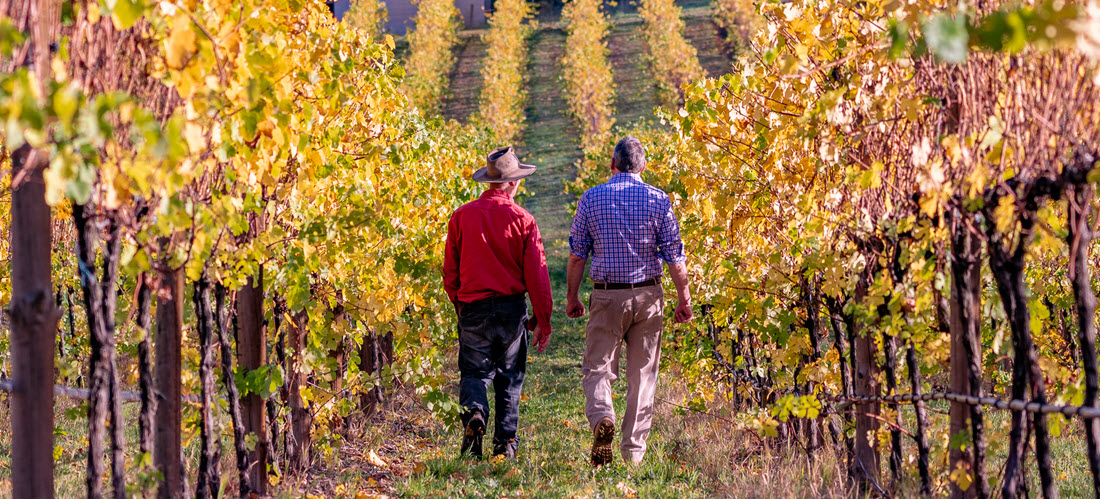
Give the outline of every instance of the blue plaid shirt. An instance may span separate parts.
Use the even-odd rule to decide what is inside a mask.
[[[570,232],[570,249],[572,254],[581,258],[592,257],[590,275],[594,282],[635,283],[663,275],[662,260],[670,264],[683,263],[686,259],[677,221],[668,194],[643,182],[639,174],[615,173],[608,182],[586,191],[579,200],[577,210]]]

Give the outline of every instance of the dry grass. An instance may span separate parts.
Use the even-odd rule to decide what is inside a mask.
[[[703,479],[703,486],[713,497],[736,498],[758,497],[765,498],[825,498],[850,497],[855,493],[846,483],[843,456],[831,445],[816,451],[812,459],[800,445],[762,437],[742,423],[726,402],[714,402],[705,415],[671,404],[682,400],[688,389],[674,376],[664,375],[655,418],[661,422],[661,436],[672,452],[670,459],[691,465]]]

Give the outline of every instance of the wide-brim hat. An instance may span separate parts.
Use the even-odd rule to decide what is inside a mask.
[[[536,168],[534,165],[521,164],[512,147],[500,147],[493,150],[487,157],[486,165],[475,172],[471,177],[474,181],[486,183],[502,183],[515,181],[523,178],[535,172]]]

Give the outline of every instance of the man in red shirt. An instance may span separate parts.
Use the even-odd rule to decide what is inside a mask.
[[[517,443],[518,411],[527,358],[527,330],[532,328],[539,353],[547,347],[551,331],[550,318],[553,306],[548,271],[540,232],[531,214],[514,203],[513,198],[522,179],[535,171],[535,167],[521,164],[512,147],[501,147],[488,154],[487,165],[473,174],[473,180],[488,183],[489,187],[479,198],[457,209],[450,220],[445,250],[444,286],[458,314],[460,389],[459,401],[464,408],[462,419],[465,430],[461,451],[480,457],[488,413],[487,386],[493,383],[496,405],[493,454],[515,459]],[[530,295],[535,317],[528,320],[525,293]]]

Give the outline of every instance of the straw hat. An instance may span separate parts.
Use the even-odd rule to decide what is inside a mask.
[[[536,166],[520,163],[512,147],[500,147],[493,150],[487,157],[486,166],[476,171],[471,177],[474,181],[488,183],[504,183],[519,180],[535,172]]]

